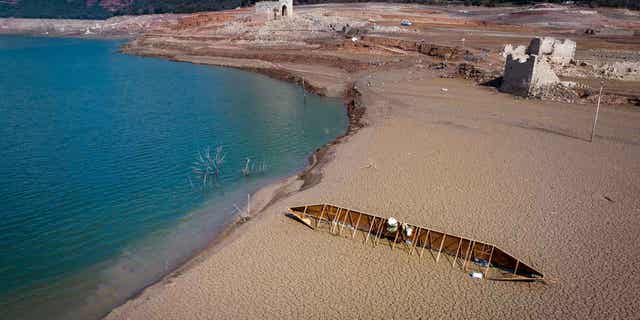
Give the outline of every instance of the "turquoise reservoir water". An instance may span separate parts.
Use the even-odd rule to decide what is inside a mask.
[[[347,117],[341,101],[304,94],[299,87],[247,72],[117,54],[120,41],[40,38],[5,36],[0,38],[0,308],[0,318],[15,319],[44,318],[98,318],[113,306],[158,278],[206,245],[233,216],[233,205],[245,206],[247,194],[270,182],[300,170],[313,150],[346,131]],[[226,156],[217,181],[204,187],[192,169],[198,152],[209,146],[213,149],[220,144]],[[247,158],[266,165],[265,171],[245,177],[241,172]]]

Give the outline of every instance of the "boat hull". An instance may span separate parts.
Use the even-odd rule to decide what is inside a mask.
[[[429,254],[437,263],[445,258],[451,265],[471,274],[475,277],[489,280],[512,281],[534,281],[541,282],[545,280],[542,274],[525,263],[492,244],[439,231],[434,229],[402,222],[394,228],[386,218],[328,204],[319,204],[289,208],[290,212],[295,218],[309,227],[316,230],[322,230],[326,229],[331,233],[352,238],[359,237],[366,244],[376,246],[382,243],[387,244],[393,249],[404,250],[420,258]]]

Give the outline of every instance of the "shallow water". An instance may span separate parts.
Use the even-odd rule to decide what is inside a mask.
[[[167,272],[206,245],[233,216],[233,205],[245,206],[247,194],[272,181],[300,170],[313,150],[343,133],[347,125],[347,116],[340,100],[304,95],[299,87],[247,72],[117,54],[119,41],[65,39],[2,36],[0,40],[0,271],[0,317],[17,318],[96,318],[127,297]],[[199,151],[222,144],[226,157],[218,178],[204,186],[192,169]],[[247,158],[267,168],[246,178],[241,172]]]

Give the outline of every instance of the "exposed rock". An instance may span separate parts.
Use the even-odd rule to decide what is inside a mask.
[[[600,98],[600,103],[607,105],[616,105],[633,104],[634,102],[628,97],[612,94],[603,94]],[[586,98],[585,102],[592,104],[596,104],[599,97],[597,93]]]
[[[577,90],[566,86],[561,83],[554,83],[556,84],[551,84],[544,87],[544,90],[538,90],[534,96],[535,97],[540,99],[560,102],[567,103],[576,103],[581,99],[580,95]]]
[[[634,75],[636,79],[640,76],[640,63],[634,62],[615,62],[611,64],[607,64],[599,65],[596,70],[602,77],[610,79],[624,79]]]
[[[449,60],[457,58],[461,52],[460,48],[454,47],[450,47],[432,44],[421,41],[421,42],[416,43],[418,52],[431,56]]]
[[[342,33],[348,38],[359,37],[367,33],[368,33],[369,29],[361,27],[353,27],[348,24],[344,26],[343,26],[341,30]]]
[[[484,72],[478,69],[473,65],[468,63],[462,63],[458,65],[457,71],[459,75],[466,79],[478,80],[484,76]]]

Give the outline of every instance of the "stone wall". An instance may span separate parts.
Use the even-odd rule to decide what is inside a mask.
[[[543,90],[545,90],[550,86],[560,84],[560,80],[552,69],[550,65],[543,61],[534,61],[534,67],[533,72],[531,80],[531,85],[529,91],[529,95],[535,96],[539,96]],[[535,58],[540,59],[539,56]]]
[[[521,96],[528,96],[532,78],[534,71],[534,65],[536,62],[536,57],[532,56],[522,57],[518,58],[511,54],[509,54],[506,59],[505,69],[501,87],[500,90],[506,92]]]
[[[576,46],[576,42],[566,39],[562,42],[558,40],[554,44],[554,49],[551,55],[551,62],[555,63],[568,64],[573,60],[575,56]]]
[[[576,44],[573,40],[566,39],[563,41],[550,37],[544,37],[542,38],[536,38],[532,39],[526,51],[526,54],[541,56],[539,57],[546,56],[552,63],[565,64],[569,63],[574,57],[576,48]]]
[[[553,71],[548,63],[540,59],[540,57],[535,55],[528,55],[517,57],[509,53],[506,61],[504,74],[500,90],[506,92],[521,96],[536,96],[547,87],[560,83],[559,79]]]

